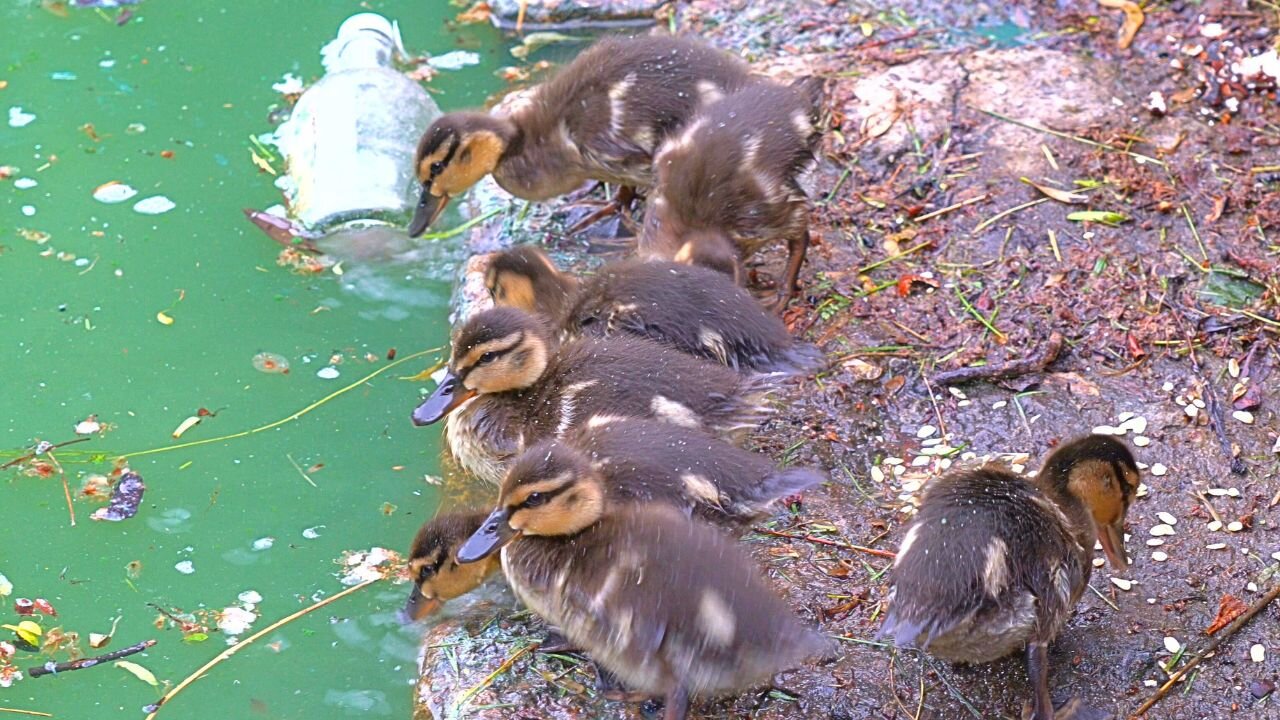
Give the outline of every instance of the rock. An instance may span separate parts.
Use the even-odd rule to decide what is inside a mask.
[[[523,25],[524,29],[540,29],[586,27],[597,27],[601,28],[648,25],[654,23],[654,14],[664,4],[663,0],[529,0]],[[504,29],[514,28],[518,19],[520,4],[519,0],[490,0],[491,19],[495,26]]]
[[[1249,690],[1252,696],[1258,699],[1262,699],[1268,696],[1275,691],[1275,684],[1272,680],[1266,679],[1251,682],[1249,685]]]

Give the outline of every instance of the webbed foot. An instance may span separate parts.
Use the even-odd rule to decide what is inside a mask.
[[[1083,701],[1075,696],[1054,707],[1053,720],[1114,720],[1116,716],[1114,712],[1103,710],[1086,705]],[[1026,702],[1023,707],[1022,720],[1034,720],[1034,709],[1031,702]]]
[[[557,628],[549,627],[546,636],[539,645],[537,652],[545,654],[554,654],[575,653],[579,651]]]

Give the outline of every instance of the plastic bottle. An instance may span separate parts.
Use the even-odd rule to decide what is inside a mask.
[[[287,173],[277,182],[289,200],[290,214],[308,229],[322,233],[353,225],[385,224],[402,225],[408,220],[419,193],[413,173],[413,154],[419,137],[441,112],[432,98],[417,84],[393,67],[394,58],[405,55],[397,25],[375,13],[361,13],[344,20],[336,36],[321,51],[326,74],[300,97],[288,121],[279,126],[274,137],[285,158]]]

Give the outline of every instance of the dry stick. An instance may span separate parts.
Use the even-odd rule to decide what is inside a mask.
[[[1043,197],[1012,207],[993,216],[975,226],[970,234],[977,234],[990,225],[1009,215],[1034,206],[1049,201],[1049,197]]]
[[[1177,682],[1209,655],[1223,642],[1238,632],[1247,622],[1264,609],[1280,595],[1280,584],[1277,584],[1246,611],[1228,626],[1222,634],[1217,636],[1199,653],[1170,677],[1154,694],[1130,715],[1131,720],[1144,716],[1156,703],[1160,701]]]
[[[938,373],[932,376],[932,382],[941,385],[949,385],[982,380],[1009,378],[1042,371],[1049,365],[1056,360],[1062,349],[1063,339],[1062,335],[1056,331],[1051,334],[1041,353],[1021,359],[975,367],[965,367]]]
[[[54,717],[52,714],[38,711],[6,708],[0,708],[0,713],[7,713],[40,717]]]
[[[950,212],[968,205],[984,201],[990,198],[990,194],[985,194],[950,205],[920,216],[913,219],[918,223]]]
[[[766,535],[798,540],[802,540],[817,544],[853,550],[889,559],[896,559],[896,553],[821,538],[811,535],[804,535],[792,534],[771,530],[766,528],[756,527],[753,531]]]
[[[46,453],[50,460],[58,470],[62,485],[69,513],[71,527],[76,527],[76,519],[73,504],[65,471],[52,452],[52,447]]]
[[[541,643],[535,642],[527,645],[511,655],[495,670],[479,683],[466,691],[459,700],[455,708],[460,710],[478,694],[491,684],[496,678],[509,670],[519,658],[539,647]]]
[[[1108,151],[1126,154],[1134,158],[1153,163],[1161,167],[1167,166],[1163,161],[1143,154],[1115,147],[1110,145],[1060,131],[1055,130],[1009,117],[994,111],[982,108],[975,108],[980,112],[1000,120],[1032,130],[1045,133]]]
[[[33,678],[93,667],[99,664],[129,656],[143,651],[155,645],[157,641],[153,638],[122,649],[94,657],[84,658],[55,664],[51,662],[39,667],[28,668],[28,677]]]
[[[227,648],[187,677],[167,693],[154,705],[152,710],[144,720],[153,720],[159,711],[176,695],[215,666],[238,652],[245,647],[282,626],[379,581],[383,578],[374,578],[348,588],[332,596],[296,612],[270,625],[233,646]]]
[[[927,240],[901,252],[881,260],[862,267],[857,270],[857,274],[864,274],[874,269],[907,256],[921,249],[933,244],[934,240]]]
[[[1224,526],[1226,526],[1219,514],[1206,496],[1202,493],[1198,491],[1190,492],[1191,495],[1202,502],[1215,521]]]

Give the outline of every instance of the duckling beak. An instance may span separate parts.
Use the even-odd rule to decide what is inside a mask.
[[[457,562],[461,564],[479,561],[491,555],[520,534],[518,530],[511,528],[508,521],[508,511],[504,508],[498,508],[491,513],[481,526],[463,545],[456,553]]]
[[[447,372],[434,392],[412,412],[412,421],[417,426],[423,426],[432,424],[444,417],[470,398],[476,395],[476,391],[460,386],[460,380],[451,372]]]
[[[425,185],[421,191],[420,199],[408,228],[408,236],[416,238],[423,234],[427,228],[432,225],[447,205],[450,199],[447,195],[440,197],[434,196]]]
[[[420,620],[439,611],[444,603],[438,598],[428,598],[423,595],[419,587],[415,583],[402,611],[403,619],[408,622],[412,622]]]
[[[1128,568],[1129,564],[1124,548],[1123,529],[1112,525],[1106,525],[1098,528],[1098,538],[1107,559],[1112,568],[1116,570],[1124,570]]]

